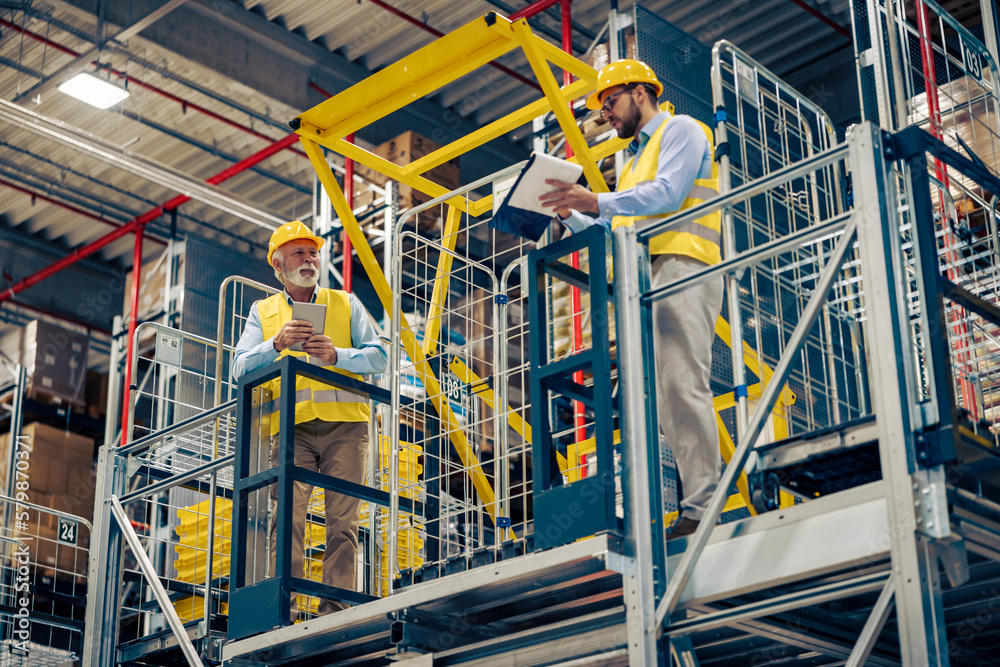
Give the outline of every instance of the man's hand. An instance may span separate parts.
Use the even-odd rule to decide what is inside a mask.
[[[305,343],[314,333],[314,327],[308,320],[291,320],[284,324],[275,337],[273,344],[275,350],[281,352],[296,343]]]
[[[557,187],[555,191],[540,195],[539,200],[543,206],[554,208],[561,218],[568,217],[568,209],[574,209],[583,213],[592,213],[599,214],[599,210],[597,194],[590,191],[581,185],[554,179],[547,179],[546,184]]]
[[[303,345],[303,350],[311,356],[319,358],[327,365],[335,365],[338,359],[337,351],[333,346],[330,338],[321,334],[313,334]]]

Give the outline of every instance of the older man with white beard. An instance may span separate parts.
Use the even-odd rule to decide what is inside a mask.
[[[319,276],[319,252],[325,242],[300,221],[293,221],[274,231],[269,244],[268,260],[285,290],[253,304],[235,353],[231,371],[234,379],[272,363],[282,356],[295,356],[352,378],[385,372],[388,358],[361,302],[349,292],[316,287]],[[295,404],[295,465],[363,485],[369,446],[368,429],[370,409],[366,398],[302,377],[297,378]],[[326,539],[322,583],[348,590],[356,590],[357,553],[360,500],[324,490]],[[311,486],[297,481],[294,487],[291,564],[293,577],[309,578],[303,571],[304,527]],[[319,303],[327,306],[323,334],[316,333],[310,321],[292,319],[293,302]],[[271,460],[276,461],[278,442],[279,414],[271,413]],[[321,615],[344,608],[344,603],[323,599],[318,609]],[[270,530],[270,563],[274,566],[276,549],[276,522],[272,520]],[[276,405],[281,391],[278,379],[263,385],[271,390]],[[295,343],[301,343],[302,352],[290,349]],[[272,486],[272,500],[277,498]]]

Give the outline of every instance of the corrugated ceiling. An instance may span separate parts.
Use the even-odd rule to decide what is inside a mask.
[[[54,90],[42,94],[40,103],[21,101],[26,108],[90,132],[197,179],[205,179],[287,135],[287,120],[303,110],[254,90],[231,62],[236,75],[224,76],[205,63],[206,44],[188,44],[178,36],[176,51],[159,46],[139,35],[120,47],[102,50],[94,60],[129,77],[130,98],[114,108],[101,112]],[[177,192],[95,159],[75,148],[0,122],[0,211],[3,226],[70,248],[90,243],[119,225],[173,197]],[[283,28],[286,39],[312,43],[372,72],[433,41],[434,36],[370,1],[256,0],[188,0],[206,16],[232,21],[263,16],[271,26]],[[643,5],[708,44],[725,37],[781,75],[835,51],[850,53],[849,39],[792,0],[694,0],[683,3],[654,0]],[[55,0],[0,8],[0,96],[11,101],[93,45],[99,22],[94,15],[79,8],[85,0]],[[310,214],[313,171],[298,148],[280,151],[256,167],[223,183],[221,187],[254,202],[262,210],[287,219]],[[537,90],[492,68],[459,81],[435,94],[433,102],[478,124],[486,123],[537,97]],[[269,231],[194,201],[180,207],[178,230],[262,257]],[[457,3],[445,0],[385,0],[387,4],[445,33],[505,4],[483,1]],[[578,0],[572,4],[575,50],[583,52],[607,19],[608,3]],[[848,26],[848,0],[804,1],[836,25]],[[131,264],[132,240],[127,236],[101,250],[98,260],[124,266]],[[559,33],[558,8],[535,19],[535,32]],[[523,56],[515,51],[500,62],[529,79],[532,75]],[[149,235],[164,239],[169,229],[167,215],[151,224]],[[84,211],[91,217],[49,202],[45,198]],[[21,278],[16,267],[2,267],[14,279]],[[122,26],[105,26],[106,32],[115,33]]]

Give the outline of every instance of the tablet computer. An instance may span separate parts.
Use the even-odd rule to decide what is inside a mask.
[[[324,334],[326,307],[324,304],[320,304],[303,302],[294,302],[293,306],[292,319],[309,321],[313,325],[315,333],[320,334]],[[304,351],[301,343],[296,343],[289,347],[290,350],[300,352]]]

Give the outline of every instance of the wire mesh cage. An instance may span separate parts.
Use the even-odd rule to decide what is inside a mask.
[[[815,102],[792,88],[733,45],[721,40],[713,49],[713,79],[717,148],[722,192],[731,191],[755,179],[771,175],[835,145],[837,137],[829,117]],[[834,235],[802,246],[793,254],[776,256],[730,278],[722,316],[729,321],[714,349],[713,379],[719,388],[716,395],[731,392],[735,387],[766,383],[769,370],[777,363],[818,275],[838,238]],[[863,345],[857,320],[858,280],[856,259],[834,287],[834,293],[810,336],[787,383],[788,391],[767,436],[772,440],[849,421],[867,414],[869,403]],[[831,220],[846,211],[846,166],[840,161],[735,204],[722,214],[729,239],[726,256],[760,247],[783,236]],[[735,433],[738,417],[730,411],[725,416],[726,426]],[[742,341],[744,350],[732,350],[737,341]],[[744,363],[752,376],[747,379]]]
[[[395,479],[394,493],[417,500],[417,513],[388,517],[389,527],[397,526],[397,567],[401,570],[420,568],[420,578],[432,578],[494,560],[491,550],[512,538],[525,538],[527,527],[530,451],[530,433],[525,427],[528,405],[523,321],[520,317],[524,300],[519,290],[505,293],[506,284],[526,251],[525,243],[488,228],[488,219],[476,219],[457,209],[441,207],[420,214],[437,213],[443,222],[440,236],[408,230],[405,215],[397,227],[395,255],[399,269],[394,275],[394,369],[389,381],[408,402],[392,415],[390,449],[378,474]],[[516,324],[507,326],[511,314]]]
[[[81,517],[36,505],[16,498],[0,497],[0,511],[5,519],[0,534],[0,665],[7,667],[66,667],[78,663],[82,652],[91,530],[91,524]]]
[[[651,66],[664,87],[659,102],[669,101],[673,104],[677,113],[691,116],[708,125],[712,118],[712,91],[710,75],[712,64],[711,48],[696,38],[670,23],[652,11],[636,4],[634,10],[635,57]]]
[[[859,73],[870,84],[862,87],[865,115],[889,130],[918,125],[962,155],[995,171],[1000,163],[1000,105],[997,68],[986,46],[941,7],[930,0],[921,0],[903,12],[895,3],[889,4],[882,0],[854,3],[856,34],[860,37],[856,55]],[[932,157],[927,158],[937,229],[939,263],[946,277],[992,303],[1000,302],[996,287],[997,241],[995,199],[970,179]],[[954,391],[958,404],[974,418],[994,422],[997,415],[990,394],[996,383],[991,370],[997,357],[996,328],[949,303],[944,314],[955,375]],[[932,324],[921,311],[917,290],[911,281],[906,294],[913,318],[915,351],[920,367],[919,388],[925,399],[930,393],[925,365],[925,332]],[[898,213],[906,263],[912,276],[917,266],[910,250],[912,242],[912,214],[909,203],[915,193],[904,191],[909,180],[901,173],[896,181],[901,203]]]

